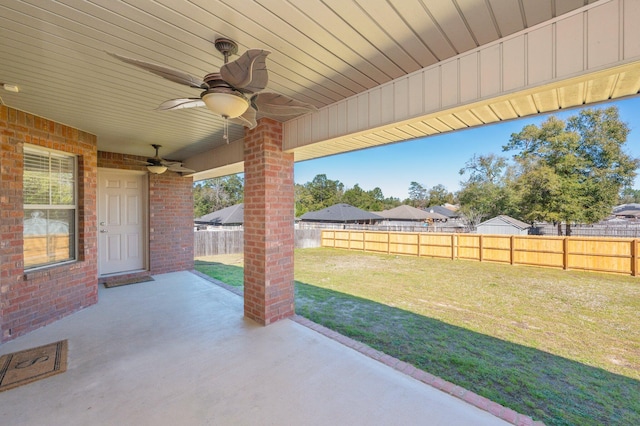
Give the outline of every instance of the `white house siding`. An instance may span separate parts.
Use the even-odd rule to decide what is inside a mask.
[[[511,224],[501,219],[495,218],[482,223],[477,226],[477,234],[484,234],[517,235],[528,235],[528,229],[522,229]]]

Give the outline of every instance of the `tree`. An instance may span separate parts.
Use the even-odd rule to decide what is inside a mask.
[[[426,207],[428,202],[428,192],[425,186],[417,182],[411,181],[409,188],[409,197],[410,203],[413,207],[422,208]]]
[[[508,165],[507,159],[493,154],[486,155],[474,155],[459,172],[461,175],[468,174],[469,176],[466,181],[461,182],[461,189],[457,195],[460,206],[460,210],[470,227],[473,228],[484,219],[503,214],[516,215],[516,201],[512,186],[513,170]]]
[[[244,185],[243,178],[237,175],[233,175],[224,177],[208,179],[201,181],[195,182],[193,191],[194,201],[194,217],[200,217],[204,215],[239,203],[243,201]]]
[[[342,197],[342,202],[367,211],[382,211],[385,207],[385,199],[381,189],[377,187],[372,190],[368,191],[363,190],[357,183],[354,187],[345,191]]]
[[[349,204],[355,207],[362,208],[363,205],[370,204],[368,194],[356,183],[353,188],[347,189],[344,193],[341,200],[344,203]]]
[[[374,189],[368,192],[373,200],[373,203],[370,207],[369,211],[380,211],[393,208],[399,206],[401,203],[399,198],[393,197],[385,197],[382,191],[379,187],[375,187]]]
[[[394,208],[399,206],[404,203],[398,198],[396,197],[387,197],[383,199],[383,206],[382,210],[386,210]]]
[[[325,174],[319,174],[309,183],[307,185],[310,192],[313,198],[314,203],[316,207],[323,208],[333,205],[339,202],[343,194],[344,186],[340,181],[328,179]]]
[[[296,215],[298,216],[310,211],[316,211],[330,206],[339,203],[342,197],[344,189],[344,185],[339,180],[331,180],[327,178],[326,174],[319,174],[310,182],[305,183],[302,187],[296,184]]]
[[[378,201],[382,203],[384,203],[385,199],[383,192],[379,187],[375,187],[372,191],[368,191],[371,196],[373,200]]]
[[[428,190],[428,206],[438,206],[443,205],[446,203],[452,203],[454,198],[453,194],[447,190],[445,186],[440,184],[434,186]]]
[[[521,132],[512,134],[509,143],[502,149],[519,151],[513,156],[519,166],[519,174],[515,186],[521,197],[522,216],[527,220],[534,221],[594,223],[607,217],[618,200],[618,196],[623,188],[631,184],[640,165],[640,161],[626,154],[623,149],[630,128],[621,121],[616,106],[603,109],[586,109],[564,121],[552,116],[539,126],[527,124]]]
[[[234,205],[243,202],[244,196],[244,179],[237,175],[231,175],[221,179],[221,184],[224,191],[228,196],[230,205]]]
[[[294,187],[295,211],[296,218],[309,211],[309,206],[313,206],[313,198],[310,192],[306,186],[301,184],[295,184]]]
[[[640,189],[633,189],[629,187],[625,187],[621,192],[618,204],[623,204],[640,203]]]
[[[313,180],[302,185],[296,183],[295,190],[296,216],[300,216],[305,213],[311,211],[316,211],[338,203],[346,203],[364,210],[373,211],[379,211],[399,206],[401,200],[391,197],[386,199],[381,189],[377,187],[367,192],[356,183],[353,188],[344,190],[344,186],[340,181],[328,179],[325,174],[320,174],[315,176]]]
[[[467,180],[467,183],[485,183],[498,184],[507,166],[507,159],[492,153],[487,155],[474,155],[471,159],[466,162],[464,167],[459,171],[460,176],[466,173],[470,174]]]

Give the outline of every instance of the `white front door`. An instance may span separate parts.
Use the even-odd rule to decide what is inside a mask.
[[[104,275],[145,269],[146,263],[146,205],[145,198],[146,174],[139,172],[98,169],[98,228],[99,244],[98,248],[99,266],[99,275]]]

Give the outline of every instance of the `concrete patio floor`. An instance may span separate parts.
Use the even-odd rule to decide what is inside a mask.
[[[508,423],[489,413],[411,377],[292,320],[284,320],[264,328],[243,317],[242,298],[190,272],[179,272],[155,276],[156,281],[100,290],[98,304],[24,336],[0,345],[0,355],[64,339],[69,341],[68,368],[64,373],[0,393],[0,424],[7,425],[472,425],[503,425]]]

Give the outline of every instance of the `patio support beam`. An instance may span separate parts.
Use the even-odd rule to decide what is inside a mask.
[[[293,170],[294,158],[292,153],[285,153],[282,149],[282,124],[276,121],[264,118],[258,121],[257,127],[246,132],[244,143],[244,164],[245,182],[244,205],[244,315],[260,324],[267,325],[294,314],[294,265],[293,261],[294,237],[294,193]]]

